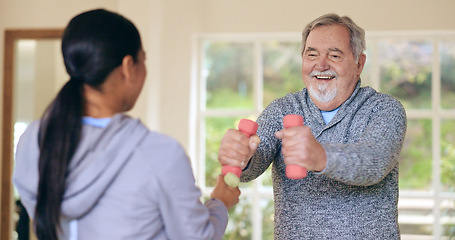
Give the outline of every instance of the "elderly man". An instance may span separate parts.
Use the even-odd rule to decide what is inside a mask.
[[[398,187],[398,160],[406,130],[406,113],[400,102],[369,87],[361,87],[360,75],[366,62],[364,30],[358,26],[348,17],[341,17],[335,14],[329,14],[320,17],[308,24],[302,33],[302,75],[306,88],[273,101],[258,118],[258,133],[249,138],[233,128],[227,131],[220,144],[219,155],[220,164],[242,167],[241,181],[250,181],[258,177],[273,163],[272,171],[275,206],[275,240],[304,239],[400,239],[397,217]],[[297,165],[308,169],[308,175],[301,179],[290,179],[285,176],[286,165]],[[295,114],[303,116],[305,126],[297,126],[284,129],[282,122],[284,115]]]

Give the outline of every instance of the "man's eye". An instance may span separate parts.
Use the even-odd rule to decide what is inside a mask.
[[[318,55],[315,53],[307,53],[307,55],[306,53],[307,57],[312,58],[316,57]]]
[[[330,55],[330,58],[335,61],[340,61],[342,59],[341,55]]]

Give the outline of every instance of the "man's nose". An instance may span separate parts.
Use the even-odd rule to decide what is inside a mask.
[[[323,56],[322,56],[317,59],[316,66],[315,65],[316,70],[321,71],[321,72],[329,69],[330,67],[329,62],[327,57]]]

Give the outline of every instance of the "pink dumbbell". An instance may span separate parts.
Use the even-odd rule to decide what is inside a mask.
[[[301,179],[306,177],[307,175],[307,170],[304,168],[298,165],[287,165],[286,168],[286,176],[291,179]],[[302,116],[294,114],[290,114],[283,117],[283,127],[286,128],[298,126],[303,126],[304,124],[304,120]]]
[[[221,171],[224,176],[224,181],[225,179],[226,184],[232,187],[237,187],[240,181],[240,176],[242,171],[240,167],[236,167],[227,165],[224,165]],[[258,128],[258,124],[255,122],[248,119],[241,119],[239,123],[238,128],[245,136],[249,137],[252,135],[256,134]]]

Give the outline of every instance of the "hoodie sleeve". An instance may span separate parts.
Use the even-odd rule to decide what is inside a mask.
[[[33,219],[34,217],[39,176],[38,175],[38,165],[39,151],[37,134],[39,129],[39,122],[37,121],[31,124],[21,136],[16,151],[16,156],[15,165],[13,173],[13,182],[20,196],[22,203],[26,209],[29,216]]]
[[[166,233],[170,239],[206,240],[222,239],[227,224],[228,218],[227,209],[221,201],[213,199],[207,201],[205,205],[200,202],[201,192],[196,185],[190,162],[181,146],[177,143],[167,144],[166,149],[161,149],[160,154],[161,159],[160,166],[155,169],[157,184],[154,186],[158,188],[160,210]]]

